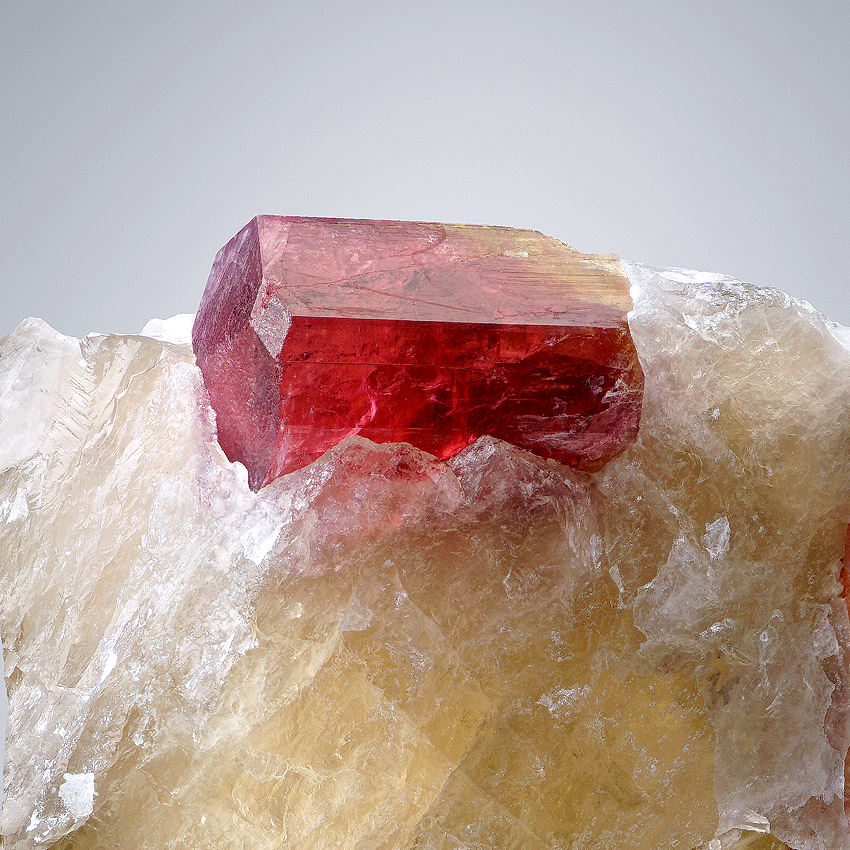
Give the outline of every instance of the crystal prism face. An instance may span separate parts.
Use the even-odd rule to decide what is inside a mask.
[[[631,305],[625,273],[614,255],[585,255],[537,232],[506,228],[417,223],[259,216],[218,252],[193,330],[194,349],[217,417],[219,442],[230,459],[245,463],[254,489],[311,462],[353,433],[378,442],[407,442],[438,457],[447,459],[486,434],[539,454],[583,469],[596,469],[634,440],[639,425],[643,378],[625,318]]]

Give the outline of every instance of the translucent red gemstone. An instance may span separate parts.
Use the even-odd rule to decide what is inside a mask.
[[[637,435],[644,381],[625,318],[630,305],[627,277],[614,255],[584,255],[538,232],[504,228],[423,223],[261,216],[251,221],[217,255],[193,329],[194,349],[216,414],[219,442],[230,459],[245,464],[254,489],[307,464],[349,435],[357,434],[378,442],[408,442],[441,458],[450,457],[482,435],[493,435],[545,457],[592,470],[623,450]]]

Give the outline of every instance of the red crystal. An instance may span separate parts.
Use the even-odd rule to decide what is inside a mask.
[[[491,435],[546,457],[586,469],[598,468],[634,440],[639,425],[643,378],[625,318],[630,305],[627,277],[615,255],[586,255],[537,232],[507,228],[423,223],[261,216],[252,220],[216,257],[193,329],[193,346],[217,417],[218,439],[229,459],[245,464],[254,490],[305,465],[349,435],[358,434],[377,442],[408,442],[441,458],[451,457],[482,435]]]

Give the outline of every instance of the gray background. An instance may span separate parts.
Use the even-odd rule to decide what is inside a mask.
[[[540,229],[585,251],[612,251],[632,260],[725,272],[808,299],[833,318],[850,325],[845,251],[850,223],[850,2],[625,2],[313,2],[6,2],[0,11],[1,203],[0,213],[0,335],[29,315],[39,315],[66,333],[138,331],[149,317],[194,312],[216,250],[256,212],[503,224]]]

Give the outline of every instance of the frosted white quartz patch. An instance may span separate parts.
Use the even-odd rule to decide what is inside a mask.
[[[59,787],[59,795],[71,815],[77,822],[85,820],[93,811],[95,786],[94,788],[94,773],[74,774],[65,773],[62,783]]]

